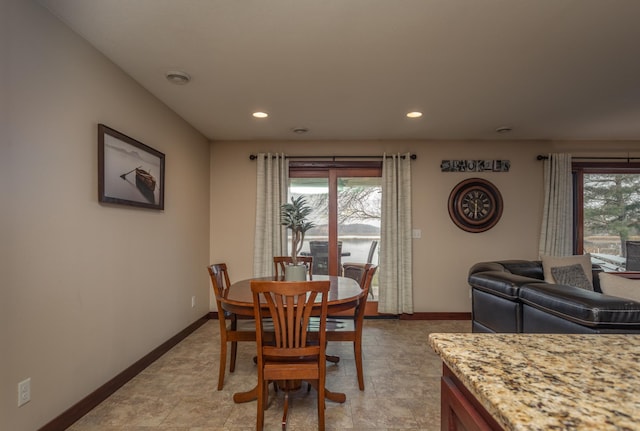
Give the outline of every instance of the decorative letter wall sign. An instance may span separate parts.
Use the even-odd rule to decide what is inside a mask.
[[[510,160],[442,160],[441,165],[441,172],[481,172],[485,171],[500,172],[508,172],[510,168]]]

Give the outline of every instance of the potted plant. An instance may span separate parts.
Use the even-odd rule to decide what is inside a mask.
[[[285,280],[305,280],[307,270],[305,266],[298,263],[298,254],[301,250],[303,245],[305,233],[315,225],[306,219],[312,213],[312,208],[308,206],[303,196],[297,198],[292,198],[291,203],[286,203],[281,205],[281,225],[291,230],[291,258],[292,264],[285,267]]]

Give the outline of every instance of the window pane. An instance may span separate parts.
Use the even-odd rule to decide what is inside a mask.
[[[378,247],[380,239],[381,215],[381,177],[340,177],[338,181],[338,239],[341,244],[341,264],[345,262],[358,263],[369,263],[378,264]],[[378,278],[374,277],[372,284],[373,295],[377,299]]]
[[[380,241],[381,209],[381,178],[369,178],[358,177],[354,178],[338,178],[338,236],[343,245],[343,253],[350,253],[348,261],[362,263],[367,262],[371,241]],[[377,258],[377,249],[374,254]],[[378,263],[376,259],[373,263]]]
[[[583,178],[584,196],[583,212],[584,216],[584,228],[583,243],[584,251],[592,254],[594,263],[601,264],[606,271],[621,271],[626,269],[626,241],[640,241],[639,223],[640,219],[640,175],[623,173],[585,173]]]

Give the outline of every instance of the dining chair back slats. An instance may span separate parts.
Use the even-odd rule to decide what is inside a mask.
[[[318,353],[307,348],[307,329],[311,315],[311,310],[317,296],[317,292],[311,292],[308,296],[304,293],[300,295],[294,295],[283,298],[280,296],[265,295],[271,316],[277,316],[273,318],[275,334],[275,347],[266,346],[265,351],[273,352],[288,356],[303,356],[308,351],[314,353]],[[305,350],[305,352],[298,353],[295,349]]]

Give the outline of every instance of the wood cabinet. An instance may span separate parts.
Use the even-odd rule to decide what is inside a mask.
[[[443,374],[441,380],[441,431],[495,431],[503,429],[478,401],[454,375],[446,365],[443,365]]]

